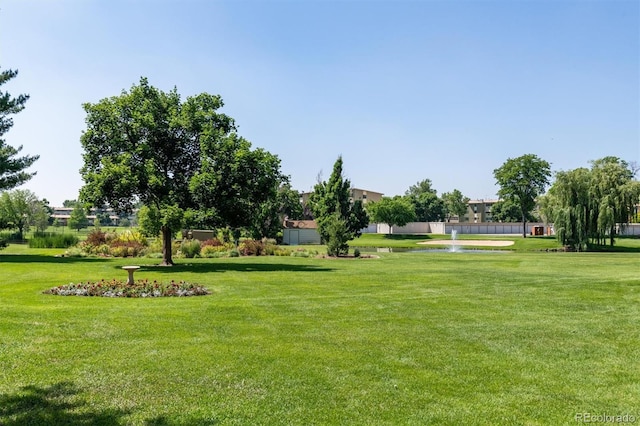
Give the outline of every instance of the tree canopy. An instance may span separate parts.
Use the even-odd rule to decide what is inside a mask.
[[[506,200],[500,200],[494,203],[491,209],[492,220],[498,222],[509,222],[513,223],[522,221],[521,210],[520,206],[516,202],[511,199]],[[527,212],[526,219],[528,222],[537,220],[532,212]]]
[[[84,208],[81,204],[76,204],[71,213],[67,222],[68,227],[77,231],[84,228],[88,228],[88,219]]]
[[[368,225],[369,218],[360,200],[350,201],[350,180],[343,178],[343,161],[340,155],[334,164],[332,173],[328,182],[320,182],[315,185],[313,193],[310,198],[310,203],[321,237],[328,245],[328,254],[333,256],[344,255],[348,253],[348,241],[361,235],[362,229]]]
[[[442,221],[445,217],[445,205],[443,200],[437,196],[437,191],[432,188],[431,180],[425,179],[412,186],[405,192],[405,197],[413,204],[416,216],[416,220],[422,222]]]
[[[523,224],[523,237],[526,237],[526,231],[527,215],[535,209],[537,197],[543,194],[551,176],[550,165],[547,161],[541,159],[533,154],[528,154],[515,158],[510,158],[499,168],[494,170],[494,176],[499,187],[498,196],[505,200],[509,200],[519,206],[520,214]]]
[[[108,205],[120,212],[130,212],[137,203],[144,205],[163,239],[163,264],[172,265],[171,236],[184,222],[185,214],[193,221],[203,225],[240,227],[249,226],[261,203],[273,196],[285,178],[279,171],[280,162],[277,157],[261,149],[252,150],[249,142],[237,134],[234,120],[218,111],[223,105],[222,97],[204,93],[181,100],[176,88],[166,93],[150,85],[145,77],[138,84],[116,96],[104,99],[95,104],[85,103],[87,129],[82,136],[84,167],[80,170],[85,183],[80,194],[81,201],[99,206]]]
[[[558,172],[554,183],[547,194],[541,201],[543,214],[554,223],[557,238],[564,245],[576,250],[586,250],[593,245],[600,245],[608,241],[609,245],[613,245],[620,226],[624,226],[632,220],[636,205],[640,202],[640,182],[633,179],[634,174],[630,165],[616,157],[607,157],[592,162],[592,169],[584,168]]]
[[[3,136],[13,125],[13,120],[10,115],[17,114],[25,108],[25,104],[29,97],[28,95],[22,94],[14,98],[7,92],[0,90],[0,191],[12,189],[26,182],[34,176],[36,172],[26,172],[25,169],[29,168],[39,157],[38,155],[17,157],[23,147],[22,146],[14,147],[7,144]],[[0,71],[0,87],[16,76],[19,72],[12,70]]]
[[[16,189],[16,190],[4,192],[0,195],[0,221],[4,227],[14,228],[18,229],[19,239],[23,239],[24,231],[29,229],[32,226],[36,226],[40,229],[45,228],[48,223],[49,214],[43,200],[40,200],[31,190]]]
[[[414,206],[407,198],[397,196],[393,198],[383,197],[380,201],[369,204],[368,207],[368,211],[373,221],[379,223],[386,223],[389,227],[389,234],[391,234],[394,225],[403,226],[410,222],[414,221],[416,217]]]
[[[290,182],[286,182],[277,190],[277,194],[262,204],[253,221],[250,231],[254,238],[265,237],[276,238],[282,231],[282,227],[285,217],[289,219],[296,220],[303,219],[303,207],[300,201],[300,196],[299,192],[291,188]]]
[[[444,204],[444,208],[446,213],[446,217],[450,220],[452,216],[457,216],[461,222],[466,213],[468,208],[469,197],[464,196],[460,190],[455,189],[451,192],[442,194],[441,198]]]

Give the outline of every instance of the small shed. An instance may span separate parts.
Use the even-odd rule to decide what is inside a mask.
[[[293,220],[285,219],[283,233],[283,243],[290,245],[321,244],[321,238],[318,232],[316,222],[313,220]]]

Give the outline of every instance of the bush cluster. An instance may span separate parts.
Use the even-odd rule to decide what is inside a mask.
[[[189,258],[200,257],[201,249],[201,245],[200,241],[196,239],[190,240],[183,240],[180,246],[180,252],[185,258]]]
[[[210,258],[229,257],[229,256],[233,257],[234,245],[229,242],[225,243],[217,238],[213,238],[201,242],[201,241],[193,239],[191,240],[183,240],[175,245],[179,247],[178,251],[178,255],[187,258],[203,257]]]
[[[264,255],[271,256],[276,254],[276,252],[279,248],[275,240],[264,238],[266,239],[258,240],[249,239],[242,241],[239,245],[238,250],[241,255],[246,256],[250,256],[254,255],[257,256]]]
[[[115,232],[105,232],[99,229],[94,229],[88,234],[87,239],[80,244],[83,251],[89,254],[119,257],[137,257],[145,254],[148,243],[145,237],[138,231],[127,230],[118,234]]]
[[[226,242],[217,238],[202,241],[191,239],[187,239],[176,241],[172,244],[172,255],[187,258],[196,258],[200,257],[211,258],[247,256],[285,256],[308,257],[319,254],[317,252],[301,248],[294,249],[279,247],[274,239],[266,239],[258,240],[250,239],[242,240],[237,248],[230,242]],[[76,256],[91,255],[121,257],[136,257],[140,256],[159,257],[162,250],[162,239],[151,239],[150,243],[140,232],[128,230],[118,234],[114,231],[106,232],[99,229],[93,229],[87,236],[86,240],[71,248],[66,252],[65,256]]]

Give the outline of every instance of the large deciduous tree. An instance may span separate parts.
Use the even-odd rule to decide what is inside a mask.
[[[549,179],[551,175],[550,164],[546,161],[532,154],[527,154],[513,159],[509,158],[500,168],[494,170],[494,176],[499,187],[498,195],[503,199],[513,202],[519,206],[520,214],[523,225],[523,237],[526,237],[526,230],[527,216],[535,209],[537,197],[543,194],[546,187],[549,183]]]
[[[437,191],[431,187],[432,184],[430,179],[425,179],[412,186],[405,192],[405,196],[414,206],[416,216],[416,220],[422,222],[431,222],[444,220],[445,214],[445,205],[442,199],[437,196]]]
[[[392,198],[388,197],[383,197],[380,201],[369,204],[367,209],[373,221],[379,223],[386,223],[389,227],[389,236],[392,232],[392,229],[394,225],[403,226],[410,222],[414,221],[416,218],[415,210],[413,204],[407,199],[403,197],[397,196]]]
[[[303,208],[300,200],[300,196],[299,192],[291,188],[290,182],[286,182],[279,188],[275,197],[262,204],[261,207],[255,216],[250,231],[254,238],[268,237],[269,238],[276,238],[281,233],[284,220],[286,218],[294,220],[299,220],[303,218]]]
[[[452,192],[444,193],[442,194],[441,198],[444,204],[447,219],[450,220],[452,216],[457,216],[461,222],[462,221],[467,211],[468,207],[469,198],[463,195],[461,191],[455,188]]]
[[[22,149],[22,145],[16,148],[7,144],[3,137],[6,132],[13,126],[13,120],[10,115],[18,113],[24,109],[29,96],[22,94],[14,98],[7,92],[0,90],[0,191],[12,189],[24,183],[33,177],[36,173],[35,172],[29,173],[24,170],[28,168],[40,157],[38,155],[17,157]],[[12,70],[0,71],[0,86],[4,84],[16,76],[19,72]]]
[[[343,161],[340,155],[334,164],[332,173],[328,182],[319,182],[314,187],[314,191],[310,198],[310,204],[316,221],[318,225],[318,230],[322,238],[327,244],[329,256],[338,256],[348,254],[348,241],[361,235],[362,229],[368,225],[369,218],[360,200],[350,201],[350,181],[343,176]]]
[[[87,217],[86,212],[83,206],[78,203],[73,209],[68,219],[67,224],[68,228],[74,229],[79,232],[80,228],[81,229],[87,228],[89,223]]]
[[[513,223],[522,221],[521,210],[520,205],[510,199],[508,200],[500,200],[494,203],[491,208],[491,216],[493,221],[500,222],[509,222]],[[536,218],[532,212],[527,212],[526,219],[528,222],[536,220]]]
[[[32,225],[39,226],[43,217],[45,222],[48,218],[47,212],[42,200],[39,199],[32,191],[17,189],[9,192],[3,192],[0,197],[0,216],[5,226],[18,229],[19,239],[23,239],[24,231],[29,229]]]
[[[271,236],[273,217],[269,216],[269,204],[277,200],[278,188],[289,179],[280,172],[280,161],[278,157],[262,149],[251,150],[251,143],[233,132],[225,137],[214,140],[202,145],[202,164],[200,170],[196,171],[190,183],[190,190],[199,209],[205,213],[197,216],[203,223],[215,226],[228,226],[238,232],[240,228],[244,228],[255,237]]]
[[[160,231],[163,241],[163,265],[172,265],[171,246],[172,235],[183,224],[185,212],[203,224],[218,225],[224,222],[233,227],[247,226],[261,202],[273,195],[281,181],[278,158],[262,150],[252,150],[249,142],[237,135],[233,119],[217,111],[224,105],[221,97],[204,93],[181,100],[175,88],[169,92],[163,92],[150,85],[145,77],[138,84],[114,97],[104,99],[95,104],[85,103],[87,128],[81,139],[84,150],[84,165],[81,171],[85,184],[81,190],[81,200],[96,205],[109,205],[119,212],[130,212],[137,203],[147,207],[147,219],[155,221],[151,227]]]

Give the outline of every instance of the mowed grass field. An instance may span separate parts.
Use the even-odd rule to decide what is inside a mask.
[[[94,424],[177,425],[438,424],[516,424],[545,425],[575,424],[576,415],[632,415],[640,422],[640,255],[636,253],[563,253],[549,252],[463,253],[382,253],[378,259],[330,259],[287,257],[251,257],[220,259],[180,259],[174,268],[156,267],[157,259],[81,259],[52,257],[61,250],[28,250],[12,245],[0,253],[0,425],[65,425]],[[132,263],[142,265],[135,277],[162,281],[183,280],[205,284],[213,294],[193,298],[126,299],[64,297],[41,294],[46,288],[71,282],[127,277],[121,267]]]

